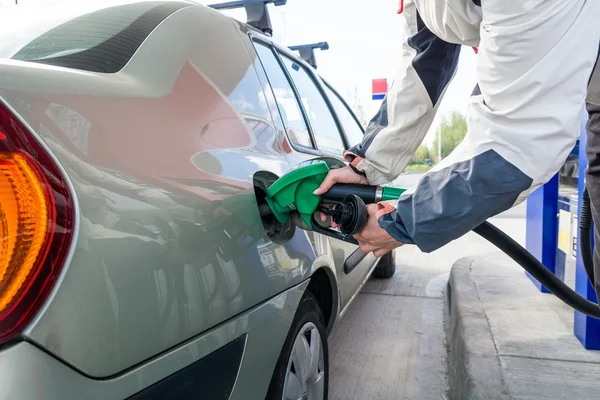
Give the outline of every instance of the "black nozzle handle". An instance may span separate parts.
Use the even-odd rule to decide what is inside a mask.
[[[351,195],[355,195],[362,199],[365,204],[372,204],[377,202],[379,188],[381,187],[361,184],[353,184],[337,183],[332,186],[329,191],[322,195],[322,200],[325,202],[335,202],[339,203],[343,202],[345,198]],[[382,197],[380,193],[378,197]]]

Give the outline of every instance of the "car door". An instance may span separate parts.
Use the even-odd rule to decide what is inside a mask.
[[[266,73],[285,126],[287,137],[293,149],[288,158],[293,166],[317,156],[333,158],[343,161],[343,152],[348,146],[347,141],[343,135],[343,129],[322,87],[319,79],[309,67],[285,50],[274,47],[264,41],[255,41],[255,47]],[[361,286],[375,262],[375,258],[372,254],[364,255],[356,245],[328,238],[336,267],[342,308],[346,306]]]

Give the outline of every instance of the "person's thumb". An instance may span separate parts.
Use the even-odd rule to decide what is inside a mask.
[[[319,195],[326,193],[336,182],[337,184],[337,175],[336,173],[332,171],[332,172],[328,173],[326,177],[319,187],[312,194]]]

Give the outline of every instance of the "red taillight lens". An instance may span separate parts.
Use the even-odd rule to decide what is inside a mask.
[[[19,334],[35,315],[55,283],[68,252],[73,226],[73,206],[68,187],[57,167],[46,152],[19,121],[0,103],[0,344],[4,343]]]

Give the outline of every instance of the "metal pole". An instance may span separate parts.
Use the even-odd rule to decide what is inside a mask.
[[[441,128],[439,128],[438,131],[438,164],[442,159],[442,149],[441,140],[442,142]]]

